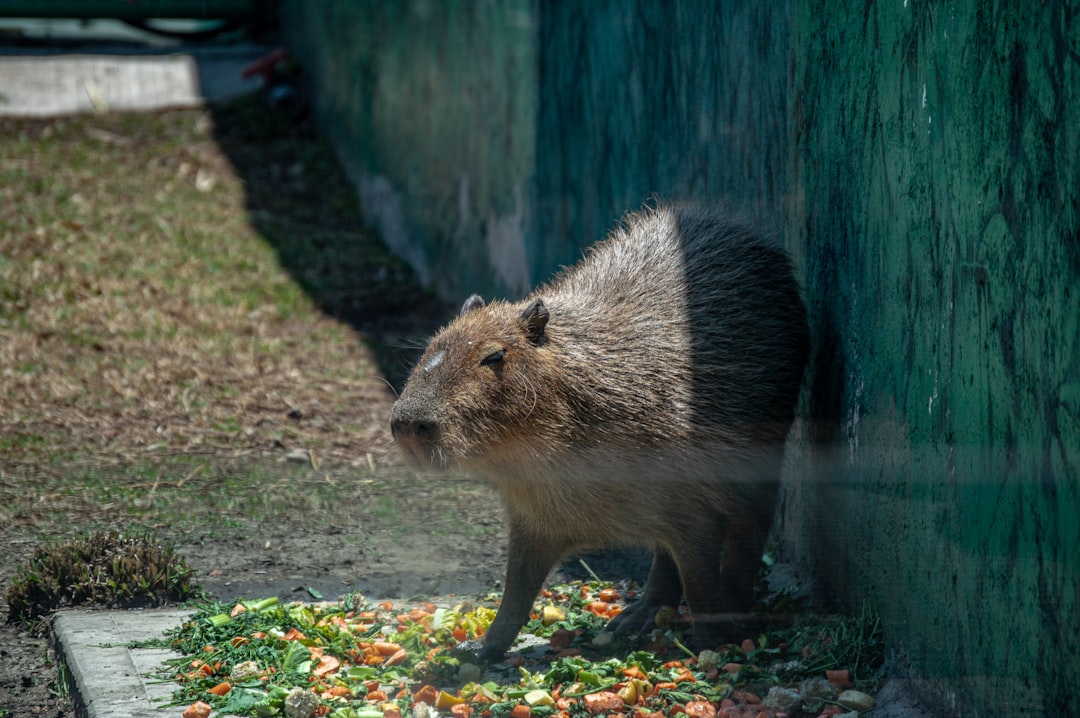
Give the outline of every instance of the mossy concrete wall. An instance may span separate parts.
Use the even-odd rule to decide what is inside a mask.
[[[785,238],[802,272],[816,346],[792,443],[789,481],[781,514],[785,545],[825,594],[848,606],[874,595],[890,645],[910,657],[910,674],[942,701],[944,715],[1080,714],[1080,210],[1080,3],[1054,0],[1036,3],[972,2],[646,2],[343,2],[284,3],[297,53],[314,79],[319,114],[355,173],[367,209],[387,238],[444,296],[519,294],[600,237],[623,210],[636,208],[651,195],[723,204]]]
[[[384,2],[380,0],[320,0],[320,2],[283,2],[283,23],[314,87],[316,110],[359,188],[366,215],[392,249],[411,263],[423,282],[445,297],[463,298],[476,290],[491,294],[523,294],[530,284],[525,245],[535,155],[536,79],[536,12],[530,0],[418,0],[414,2]]]
[[[795,2],[792,9],[792,74],[789,101],[789,241],[801,253],[817,345],[803,427],[806,477],[788,506],[790,536],[818,577],[839,595],[875,594],[894,645],[904,644],[914,662],[954,703],[947,712],[957,715],[1080,715],[1080,329],[1080,3]]]

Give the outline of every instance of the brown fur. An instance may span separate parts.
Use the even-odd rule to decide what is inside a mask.
[[[412,464],[430,467],[456,466],[486,478],[501,492],[510,519],[510,556],[503,604],[479,651],[486,658],[500,657],[516,635],[545,576],[559,558],[575,549],[632,544],[649,544],[656,554],[645,597],[615,622],[618,630],[646,628],[660,604],[677,602],[684,593],[695,617],[694,640],[703,645],[719,640],[718,629],[706,620],[707,615],[747,608],[774,506],[783,444],[793,417],[807,350],[805,311],[787,257],[739,225],[697,210],[664,208],[633,214],[583,260],[517,303],[467,300],[459,317],[431,340],[393,410],[394,436]]]

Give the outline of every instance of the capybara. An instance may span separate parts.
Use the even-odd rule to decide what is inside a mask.
[[[548,573],[565,554],[576,550],[635,544],[651,547],[654,556],[644,595],[610,623],[612,630],[636,632],[651,628],[658,608],[686,599],[693,619],[692,644],[709,649],[726,640],[724,614],[748,610],[775,504],[785,439],[793,419],[809,344],[805,310],[788,256],[743,225],[693,207],[660,206],[634,213],[581,260],[517,303],[469,297],[456,318],[432,338],[392,410],[391,432],[411,465],[430,468],[455,467],[488,480],[500,493],[508,515],[509,549],[503,601],[484,639],[462,647],[487,661],[500,658],[516,638]]]

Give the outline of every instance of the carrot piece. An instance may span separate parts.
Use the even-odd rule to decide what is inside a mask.
[[[625,705],[623,699],[615,693],[605,691],[596,693],[588,694],[583,697],[584,704],[589,713],[593,715],[597,715],[609,711],[617,711],[622,709]]]
[[[463,627],[457,626],[452,630],[452,634],[455,640],[459,642],[464,642],[468,637],[466,630]]]
[[[383,663],[383,665],[389,667],[398,665],[404,662],[407,657],[407,652],[403,647],[395,653],[387,658]]]
[[[593,601],[589,603],[584,607],[586,611],[602,617],[604,617],[611,607],[608,602],[597,600],[599,601]]]
[[[300,631],[294,627],[292,627],[287,631],[283,637],[283,640],[291,641],[292,640],[307,640],[307,637]]]
[[[453,718],[471,718],[472,709],[467,703],[452,705],[450,711]]]
[[[226,695],[232,688],[231,684],[227,681],[223,681],[209,689],[208,692],[215,695],[222,696]]]
[[[438,690],[429,684],[426,684],[420,688],[414,696],[414,701],[418,703],[424,703],[430,706],[434,706],[438,698]]]
[[[688,681],[692,682],[696,681],[696,679],[691,671],[684,666],[672,680],[677,683]]]
[[[702,700],[688,701],[684,707],[684,712],[691,718],[715,718],[717,713],[716,706],[710,702]]]
[[[321,655],[317,666],[313,668],[312,673],[316,676],[322,677],[337,670],[340,666],[340,660],[333,656],[327,655]]]
[[[827,680],[838,688],[843,689],[847,689],[853,687],[853,683],[851,679],[851,673],[849,669],[831,669],[826,671],[826,676]]]
[[[372,645],[376,653],[382,656],[391,656],[402,650],[402,648],[399,644],[390,642],[376,641]]]
[[[518,704],[511,709],[510,718],[531,718],[531,709],[529,705],[525,704]]]
[[[598,597],[601,601],[610,602],[618,601],[620,597],[618,593],[614,588],[609,587],[600,590],[598,593]]]
[[[210,705],[202,701],[196,701],[184,710],[182,714],[182,718],[208,718],[212,710]]]
[[[231,647],[238,647],[249,643],[250,639],[245,636],[237,636],[230,640]]]
[[[348,698],[352,698],[352,691],[347,686],[341,685],[335,685],[328,689],[327,693],[331,696],[335,697]]]

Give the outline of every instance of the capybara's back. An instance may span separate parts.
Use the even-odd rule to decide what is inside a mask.
[[[639,543],[653,547],[654,559],[645,596],[614,620],[617,631],[650,627],[657,608],[686,598],[694,617],[694,642],[709,648],[723,637],[718,615],[747,608],[773,513],[784,441],[793,418],[808,347],[805,311],[787,255],[743,226],[697,209],[664,207],[634,214],[582,260],[518,303],[467,300],[459,317],[431,340],[393,410],[392,429],[406,456],[417,466],[457,466],[490,480],[501,493],[509,515],[510,554],[504,602],[479,651],[486,659],[501,655],[512,642],[549,570],[566,553],[576,549]]]

